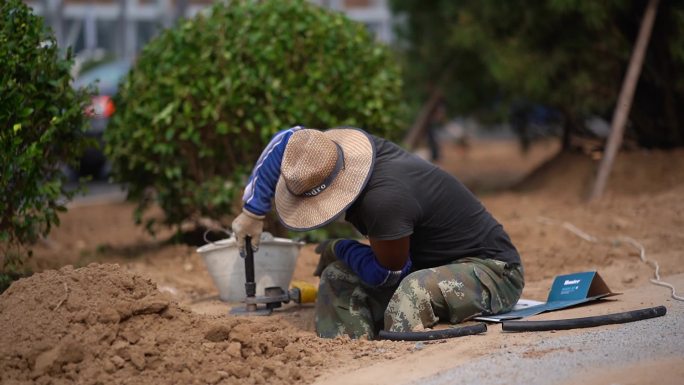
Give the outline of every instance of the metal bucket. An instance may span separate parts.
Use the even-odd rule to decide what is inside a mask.
[[[240,257],[235,237],[232,237],[215,242],[211,242],[196,250],[203,258],[208,271],[219,292],[220,300],[228,302],[238,302],[243,300],[245,296],[245,282],[244,259]],[[257,296],[264,295],[264,287],[278,286],[287,289],[292,278],[300,248],[305,243],[283,238],[274,237],[269,233],[263,232],[259,249],[254,255],[256,291]]]

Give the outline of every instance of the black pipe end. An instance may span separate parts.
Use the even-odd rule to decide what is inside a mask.
[[[459,337],[483,333],[487,331],[487,325],[483,323],[477,323],[477,324],[467,326],[436,330],[413,332],[393,332],[381,330],[378,335],[379,339],[398,341],[421,341],[434,340]]]

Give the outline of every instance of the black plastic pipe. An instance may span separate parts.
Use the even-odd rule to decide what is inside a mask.
[[[422,341],[444,339],[477,334],[486,332],[487,328],[486,324],[482,323],[455,328],[415,332],[392,332],[381,330],[378,335],[379,339],[398,341]]]
[[[551,320],[543,321],[504,321],[502,324],[502,330],[515,332],[532,331],[566,330],[570,329],[594,327],[603,325],[625,323],[663,316],[667,313],[665,306],[658,306],[656,307],[648,308],[619,313],[610,314],[599,316],[570,319]]]

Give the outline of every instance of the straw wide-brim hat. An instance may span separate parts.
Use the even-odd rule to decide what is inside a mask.
[[[309,129],[302,129],[293,133],[286,146],[281,164],[281,174],[275,190],[275,201],[276,211],[282,223],[291,230],[304,231],[321,227],[333,221],[353,203],[362,191],[371,175],[375,157],[375,148],[371,137],[364,131],[354,128],[334,128],[324,131]]]

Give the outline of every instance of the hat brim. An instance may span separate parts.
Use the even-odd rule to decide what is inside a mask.
[[[300,231],[312,230],[326,225],[334,220],[341,214],[354,202],[368,182],[375,159],[375,146],[369,135],[360,129],[352,128],[334,128],[322,132],[325,136],[337,143],[342,149],[344,156],[344,167],[324,192],[315,196],[298,196],[291,193],[287,188],[283,176],[280,177],[275,189],[275,205],[278,216],[283,225],[291,230]]]

